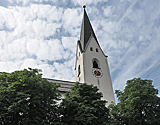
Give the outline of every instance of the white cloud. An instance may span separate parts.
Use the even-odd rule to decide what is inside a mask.
[[[58,60],[62,59],[63,55],[65,52],[62,45],[59,40],[51,40],[47,42],[49,43],[48,44],[50,47],[50,59],[54,60]]]
[[[103,3],[104,2],[108,2],[108,0],[89,0],[85,1],[79,0],[72,0],[72,2],[76,5],[86,5],[95,4],[95,5],[99,2]]]
[[[8,54],[8,59],[6,60],[13,60],[11,59],[16,60],[21,60],[26,57],[27,57],[27,55],[25,49],[25,42],[21,42],[25,40],[23,39],[18,39],[16,40],[15,40],[12,42],[8,44],[9,45],[5,47],[7,47],[6,51],[7,49],[6,54],[8,52],[7,56]]]
[[[43,63],[37,67],[35,68],[42,69],[43,78],[52,78],[56,77],[56,73],[57,74],[55,70],[55,67],[53,65],[49,65],[46,63],[47,64]]]
[[[71,36],[76,36],[78,35],[80,31],[79,26],[80,28],[81,23],[80,23],[82,19],[82,14],[80,14],[81,11],[79,10],[83,10],[79,8],[73,9],[67,8],[66,10],[65,8],[62,18],[63,26],[65,30],[65,32],[67,32],[71,34],[73,35]]]
[[[0,23],[0,29],[3,29],[4,27],[5,20],[3,15],[2,14],[1,12],[0,15],[0,20],[1,18]]]
[[[57,60],[62,59],[62,56],[64,52],[64,50],[59,40],[47,40],[43,41],[30,39],[30,41],[28,38],[27,47],[27,52],[28,50],[29,54],[34,55],[36,56],[38,60]]]
[[[57,2],[57,0],[5,0],[12,4],[19,4],[17,5],[22,4],[24,6],[29,5],[31,3],[36,3],[34,2],[38,3],[49,2]]]
[[[0,24],[1,28],[3,25],[3,28],[8,28],[8,30],[11,30],[15,28],[16,24],[15,17],[14,19],[13,13],[11,9],[7,9],[1,6],[0,7],[0,13],[1,19]]]
[[[64,48],[70,50],[74,55],[76,51],[76,44],[78,40],[78,38],[74,37],[62,37],[62,44]]]
[[[25,59],[24,61],[23,59],[23,64],[21,66],[22,69],[23,67],[26,68],[31,67],[32,68],[36,68],[38,64],[37,63],[39,62],[34,59]]]
[[[56,29],[61,27],[61,26],[60,22],[58,22],[61,18],[61,16],[56,16],[62,14],[62,9],[57,10],[56,7],[53,7],[49,5],[41,5],[31,4],[31,6],[27,7],[17,7],[19,6],[14,7],[10,7],[10,9],[7,9],[2,7],[0,8],[2,12],[1,16],[3,20],[2,20],[3,22],[0,22],[0,26],[4,24],[4,19],[5,20],[5,24],[7,28],[11,30],[14,29],[14,35],[19,36],[19,37],[23,35],[28,35],[32,37],[36,36],[41,37],[47,37],[53,35],[56,31]],[[35,35],[32,35],[33,34]]]
[[[69,80],[73,81],[74,79],[74,77],[73,70],[64,64],[54,62],[56,63],[52,64],[55,66],[57,71],[55,77],[57,79]]]
[[[104,16],[109,17],[114,15],[112,14],[114,9],[116,8],[113,6],[103,6],[102,8],[104,12]]]

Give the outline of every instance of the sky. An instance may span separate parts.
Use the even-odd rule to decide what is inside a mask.
[[[80,37],[80,33],[83,15],[83,10],[82,6],[86,4],[86,10],[97,38],[102,49],[107,56],[110,70],[113,87],[114,90],[124,90],[126,83],[126,81],[135,78],[149,79],[153,80],[153,86],[160,91],[160,83],[159,85],[160,77],[160,0],[59,0],[0,0],[0,72],[12,72],[16,70],[21,70],[28,67],[42,69],[44,78],[50,78],[71,81],[75,81],[75,73],[76,45]]]

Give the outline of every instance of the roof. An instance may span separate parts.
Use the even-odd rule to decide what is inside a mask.
[[[70,88],[74,86],[76,82],[66,81],[54,79],[45,78],[47,81],[55,83],[62,85],[58,88],[60,92],[64,93],[67,92],[71,92],[71,89]]]
[[[87,14],[85,8],[84,9],[84,13],[82,23],[81,29],[80,40],[81,45],[82,49],[83,52],[88,42],[90,37],[91,37],[92,34],[98,44],[98,41],[94,32],[92,26],[90,22]]]

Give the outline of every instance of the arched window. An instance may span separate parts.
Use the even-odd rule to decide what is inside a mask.
[[[93,51],[93,49],[94,48],[90,47],[90,51]]]
[[[79,77],[81,72],[80,69],[80,64],[78,67],[78,77]]]
[[[100,65],[98,60],[97,59],[93,59],[92,63],[93,61],[93,68],[100,68]]]
[[[98,68],[98,64],[94,59],[93,64],[93,68]]]

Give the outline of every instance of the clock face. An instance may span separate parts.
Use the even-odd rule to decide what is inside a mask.
[[[102,71],[99,69],[94,69],[92,73],[93,73],[94,76],[99,78],[102,77]]]

